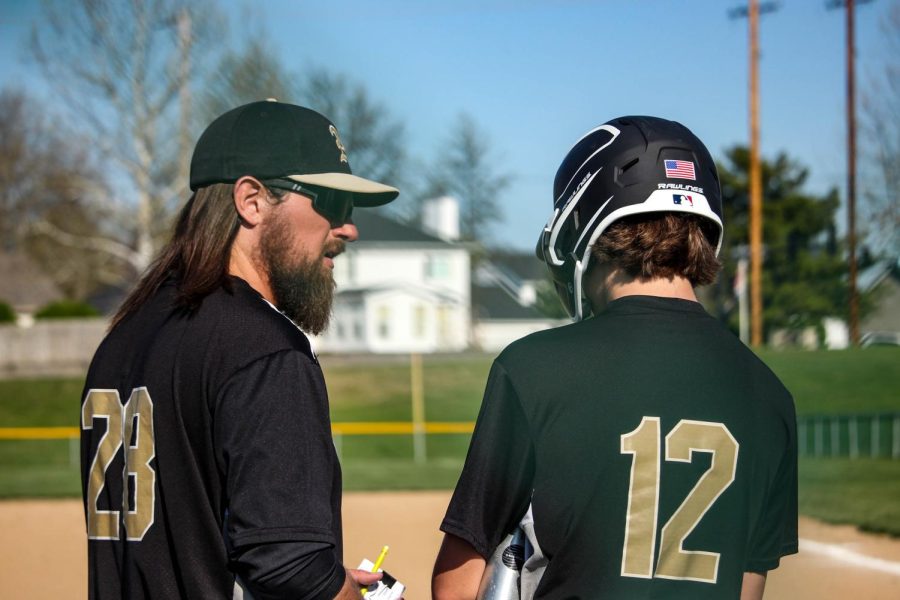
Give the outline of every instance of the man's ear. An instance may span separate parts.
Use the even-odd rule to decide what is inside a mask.
[[[266,199],[268,193],[264,186],[256,179],[250,176],[243,176],[234,183],[233,198],[234,204],[243,224],[251,226],[259,225],[268,206]]]

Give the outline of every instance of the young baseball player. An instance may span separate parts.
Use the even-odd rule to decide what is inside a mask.
[[[88,538],[89,598],[337,598],[359,600],[361,587],[372,584],[382,576],[342,566],[341,472],[331,437],[327,394],[322,372],[304,331],[319,334],[327,325],[334,287],[333,260],[359,234],[350,216],[354,207],[383,205],[397,197],[397,189],[352,175],[337,129],[326,117],[303,107],[266,100],[239,107],[215,119],[198,140],[191,163],[190,186],[194,192],[179,215],[173,237],[122,306],[90,366],[82,402],[82,474]]]
[[[533,551],[521,568],[521,597],[602,599],[681,598],[686,599],[761,598],[767,571],[778,566],[780,557],[797,551],[797,490],[795,414],[791,395],[762,362],[699,304],[693,288],[713,282],[720,265],[716,257],[723,233],[721,192],[715,165],[701,141],[679,123],[651,117],[623,117],[595,128],[578,141],[563,160],[554,183],[554,210],[536,248],[575,324],[531,335],[505,348],[492,367],[467,460],[441,528],[447,534],[435,565],[433,589],[435,599],[476,598],[487,559],[501,540],[521,522]]]

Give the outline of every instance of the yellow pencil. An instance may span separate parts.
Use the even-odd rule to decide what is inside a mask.
[[[382,564],[389,549],[389,545],[385,545],[382,549],[373,566],[371,572],[375,573],[380,569]]]
[[[389,545],[385,545],[382,549],[373,566],[371,570],[372,573],[376,573],[380,569],[383,562],[389,549]],[[364,597],[368,590],[367,587],[361,588],[361,593]]]

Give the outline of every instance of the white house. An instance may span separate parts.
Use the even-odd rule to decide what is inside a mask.
[[[479,264],[474,275],[472,287],[473,322],[473,345],[482,350],[494,352],[500,350],[513,341],[534,332],[568,323],[569,319],[555,319],[544,316],[535,307],[538,286],[547,283],[546,266],[531,253],[508,251],[503,252],[495,251]]]
[[[865,346],[883,344],[900,345],[900,257],[889,260],[884,260],[877,262],[859,274],[858,284],[860,291],[873,293],[876,305],[870,313],[860,320],[861,345]]]
[[[334,276],[337,287],[331,326],[314,344],[319,352],[353,352],[390,353],[460,351],[469,347],[471,327],[470,304],[470,269],[469,252],[463,245],[448,241],[386,217],[376,210],[360,209],[354,212],[354,220],[360,231],[360,240],[347,246],[346,252],[335,260]]]

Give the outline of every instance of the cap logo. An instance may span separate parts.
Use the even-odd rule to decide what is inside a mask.
[[[345,148],[340,138],[337,130],[334,125],[329,125],[329,130],[331,134],[335,139],[335,143],[340,152],[340,161],[348,164],[348,160]]]

